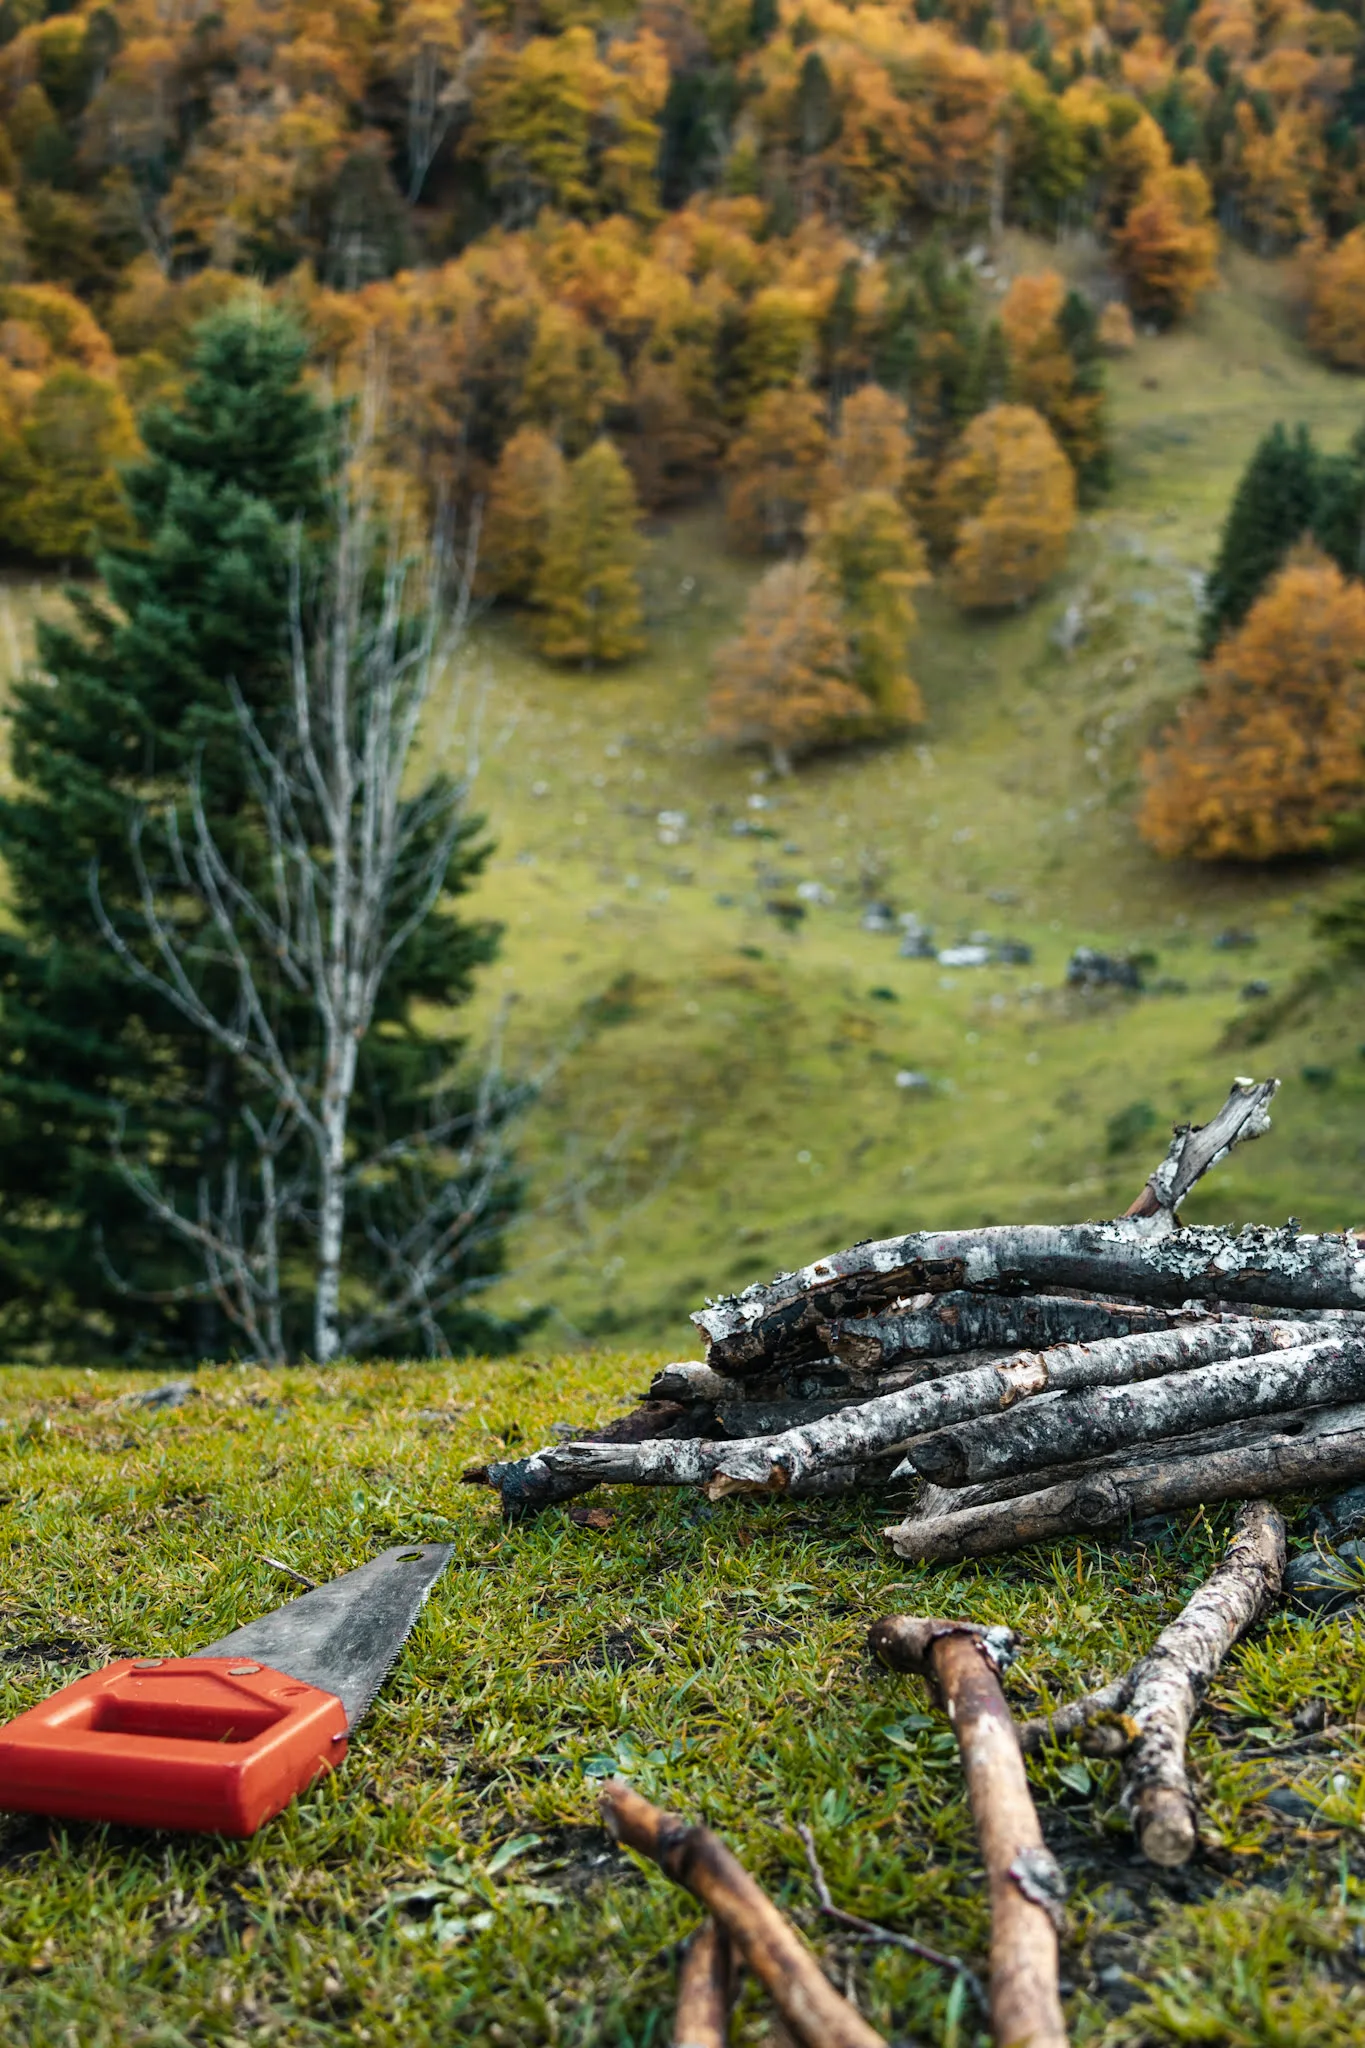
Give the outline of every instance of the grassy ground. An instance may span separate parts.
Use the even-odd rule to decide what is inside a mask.
[[[605,1529],[556,1509],[531,1526],[503,1530],[491,1496],[457,1484],[463,1464],[607,1407],[643,1380],[648,1359],[603,1353],[473,1366],[296,1374],[202,1373],[188,1406],[153,1416],[119,1401],[134,1379],[52,1372],[7,1374],[0,1406],[0,1714],[9,1715],[108,1655],[186,1651],[291,1596],[261,1552],[323,1578],[402,1538],[451,1539],[456,1555],[341,1772],[247,1844],[11,1819],[0,1823],[0,2042],[90,2048],[112,2044],[521,2042],[660,2048],[668,2038],[677,1941],[698,1917],[686,1898],[612,1850],[594,1820],[596,1781],[615,1768],[675,1808],[708,1816],[776,1892],[879,2028],[900,2043],[973,2044],[985,2037],[934,1970],[906,1956],[849,1949],[820,1928],[792,1823],[813,1825],[837,1901],[979,1960],[987,1927],[952,1739],[915,1684],[873,1668],[862,1645],[867,1623],[884,1610],[961,1611],[1019,1628],[1027,1646],[1009,1686],[1021,1706],[1121,1669],[1209,1564],[1223,1520],[1195,1516],[1151,1546],[1062,1546],[982,1570],[905,1571],[876,1540],[887,1503],[708,1507],[691,1497],[616,1497]],[[1230,1667],[1195,1740],[1209,1851],[1192,1870],[1166,1878],[1135,1860],[1115,1804],[1117,1767],[1060,1753],[1030,1767],[1046,1829],[1074,1884],[1064,1963],[1077,2042],[1347,2044],[1365,2032],[1359,1945],[1365,1934],[1364,1790],[1359,1772],[1365,1633],[1279,1618]],[[1304,1696],[1329,1703],[1329,1738],[1267,1759]],[[735,2038],[751,2047],[784,2040],[751,1993]]]
[[[1066,576],[1024,617],[966,623],[928,594],[916,662],[929,722],[910,744],[816,763],[781,785],[703,740],[708,661],[757,569],[727,556],[716,516],[693,512],[659,529],[651,572],[652,648],[629,672],[595,676],[549,671],[526,654],[515,623],[488,626],[479,647],[494,680],[481,791],[499,844],[482,901],[507,923],[507,946],[487,999],[515,992],[514,1042],[572,1048],[529,1145],[548,1195],[614,1142],[621,1158],[588,1216],[528,1228],[522,1254],[552,1242],[567,1262],[548,1274],[531,1264],[508,1285],[508,1300],[552,1298],[565,1319],[555,1334],[693,1345],[683,1316],[700,1298],[871,1233],[992,1218],[1079,1217],[1127,1202],[1161,1145],[1150,1129],[1217,1105],[1232,1071],[1251,1059],[1285,1075],[1274,1140],[1244,1154],[1192,1205],[1191,1216],[1355,1222],[1362,1195],[1357,1105],[1365,1080],[1352,1005],[1329,1006],[1255,1056],[1220,1043],[1252,979],[1282,992],[1311,953],[1311,912],[1344,878],[1323,865],[1251,873],[1161,864],[1138,843],[1133,822],[1140,751],[1193,680],[1194,577],[1211,559],[1220,520],[1247,452],[1274,419],[1306,420],[1326,446],[1341,446],[1365,412],[1362,387],[1309,361],[1288,329],[1283,271],[1241,259],[1191,331],[1142,343],[1113,370],[1117,486],[1082,526]],[[1030,943],[1032,966],[955,972],[897,957],[897,941],[859,928],[868,899],[920,914],[946,944],[980,929]],[[1061,992],[1067,956],[1077,943],[1154,951],[1157,991],[1139,1000],[1075,1000]],[[792,930],[764,906],[792,903],[802,881],[827,891]],[[1069,605],[1081,607],[1086,633],[1069,655],[1054,634]],[[1254,934],[1255,948],[1222,952],[1211,943],[1230,926]],[[679,844],[663,844],[659,813],[685,813]],[[929,1094],[897,1088],[903,1069],[928,1075]]]

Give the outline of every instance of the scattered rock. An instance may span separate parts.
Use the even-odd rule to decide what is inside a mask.
[[[1094,988],[1113,985],[1137,991],[1142,988],[1140,957],[1125,955],[1110,955],[1084,946],[1074,949],[1067,966],[1066,981],[1068,986]]]
[[[861,930],[880,935],[893,933],[898,927],[895,913],[891,906],[883,902],[870,904],[864,911],[860,920]]]
[[[1290,1561],[1285,1572],[1284,1588],[1286,1600],[1303,1611],[1323,1616],[1332,1615],[1353,1604],[1365,1591],[1365,1543],[1353,1539],[1341,1543],[1335,1551],[1319,1549],[1302,1553]]]
[[[997,964],[1008,965],[1024,965],[1031,964],[1034,956],[1032,946],[1025,942],[1009,939],[998,941],[994,948],[994,959]]]
[[[1212,941],[1213,948],[1217,950],[1243,950],[1255,947],[1259,941],[1254,933],[1244,929],[1235,927],[1227,927],[1216,935]]]
[[[1327,1719],[1327,1703],[1323,1698],[1311,1697],[1301,1702],[1291,1714],[1291,1724],[1299,1734],[1316,1733],[1325,1727]]]
[[[128,1405],[154,1410],[175,1408],[185,1404],[193,1397],[195,1390],[191,1381],[181,1379],[166,1383],[154,1388],[130,1393],[123,1397]]]
[[[940,965],[952,968],[967,968],[984,966],[991,962],[991,948],[987,945],[971,943],[940,950],[936,956]]]
[[[827,908],[836,902],[835,895],[819,881],[809,880],[797,884],[796,895],[803,902]]]
[[[1314,1536],[1333,1541],[1365,1533],[1365,1484],[1358,1484],[1315,1506],[1309,1516],[1309,1528]]]
[[[1270,995],[1270,984],[1264,980],[1257,978],[1246,982],[1240,991],[1240,999],[1244,1001],[1254,1001],[1264,999]]]
[[[898,1089],[910,1092],[931,1092],[932,1084],[927,1074],[914,1070],[902,1069],[895,1074],[895,1084]]]

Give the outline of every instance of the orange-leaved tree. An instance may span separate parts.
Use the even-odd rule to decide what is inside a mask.
[[[934,531],[948,557],[946,581],[950,595],[965,609],[991,610],[1022,606],[1039,592],[1061,565],[1077,515],[1074,471],[1045,420],[1030,407],[1003,404],[978,415],[969,424],[937,483],[933,508]]]
[[[1098,322],[1088,300],[1068,289],[1060,273],[1051,270],[1016,277],[1002,302],[1000,317],[1009,356],[1009,396],[1039,412],[1052,428],[1082,483],[1099,486],[1108,474],[1104,389],[1099,364]]]
[[[1308,341],[1312,349],[1339,368],[1358,371],[1365,369],[1365,228],[1356,227],[1334,247],[1311,262],[1309,281]]]
[[[777,772],[787,774],[797,757],[875,728],[875,708],[852,681],[853,656],[840,620],[837,601],[813,561],[780,564],[768,570],[752,592],[739,634],[716,652],[709,708],[709,731],[731,745],[765,747]]]
[[[849,645],[853,681],[876,710],[880,724],[888,729],[922,721],[924,704],[909,669],[909,644],[917,622],[910,592],[927,579],[923,547],[906,513],[887,489],[854,491],[839,499],[812,525],[812,557],[839,606],[839,618]]]
[[[850,492],[879,491],[899,495],[905,483],[913,451],[907,425],[908,413],[904,402],[871,382],[848,396],[841,408],[821,496],[832,499]]]
[[[557,444],[539,428],[524,427],[508,441],[494,471],[480,537],[478,576],[479,590],[488,595],[523,600],[529,597],[544,560],[552,519],[565,488],[569,468]]]
[[[1149,178],[1114,236],[1115,253],[1135,310],[1162,324],[1172,323],[1187,315],[1216,277],[1218,238],[1207,181],[1197,165],[1167,168]]]
[[[730,450],[727,464],[732,479],[727,499],[727,515],[733,537],[749,551],[780,553],[792,547],[801,537],[809,511],[817,498],[829,445],[819,398],[806,386],[765,391],[751,407],[743,429]]]
[[[611,441],[603,436],[570,466],[567,480],[554,505],[532,599],[542,612],[535,633],[540,650],[551,659],[582,664],[585,668],[626,659],[644,649],[641,596],[637,570],[641,551],[637,500],[629,470]]]
[[[1359,810],[1365,791],[1365,590],[1321,555],[1307,548],[1294,556],[1250,611],[1241,628],[1218,646],[1200,689],[1184,704],[1161,744],[1145,756],[1146,792],[1139,822],[1143,836],[1161,855],[1209,860],[1263,861],[1330,847],[1344,815]]]

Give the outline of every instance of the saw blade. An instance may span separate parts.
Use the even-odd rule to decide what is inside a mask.
[[[339,1697],[345,1707],[348,1729],[353,1729],[377,1693],[453,1548],[450,1544],[406,1544],[393,1547],[359,1567],[311,1591],[194,1653],[201,1656],[248,1658]]]

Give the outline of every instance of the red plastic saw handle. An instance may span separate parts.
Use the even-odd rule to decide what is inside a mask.
[[[248,1837],[346,1754],[347,1720],[340,1698],[246,1658],[212,1658],[125,1660],[82,1678],[0,1728],[0,1808],[74,1819]]]

